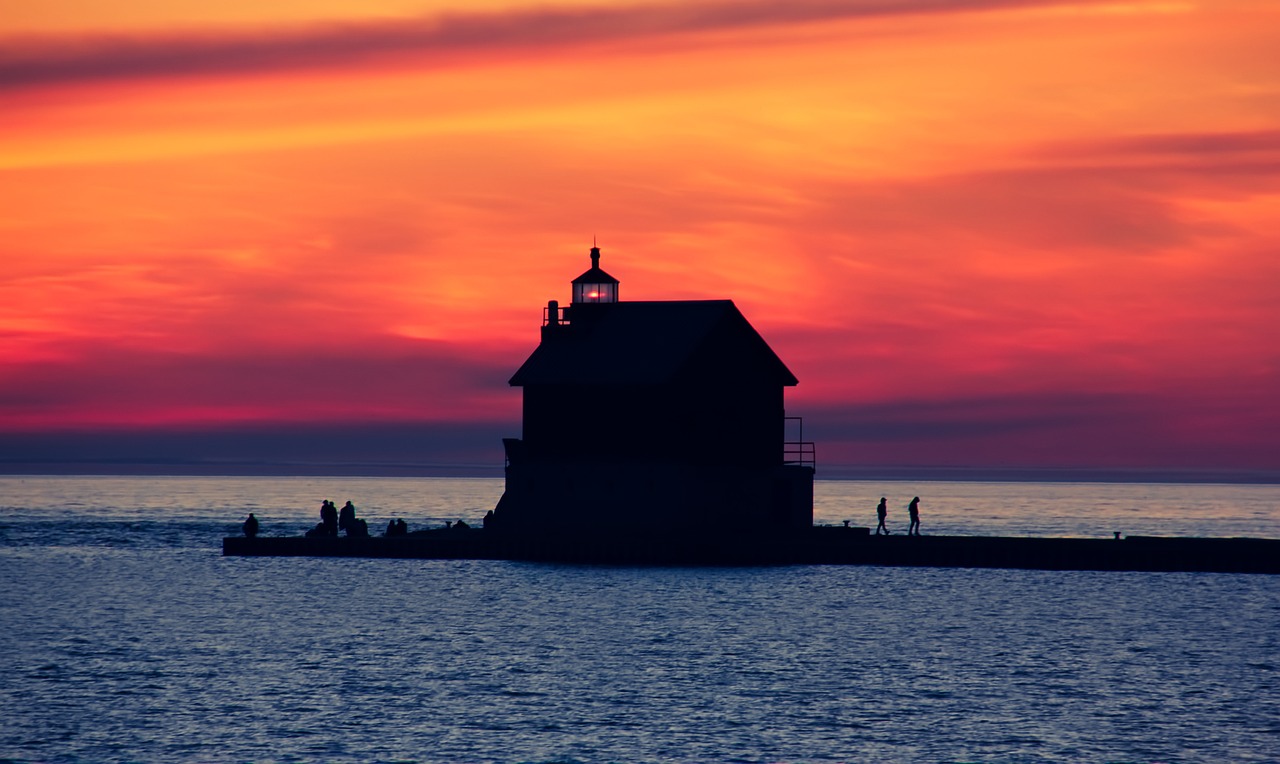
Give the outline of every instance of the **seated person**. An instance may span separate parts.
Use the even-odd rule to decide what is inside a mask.
[[[363,518],[355,518],[348,526],[346,531],[349,538],[354,537],[369,537],[367,521]]]

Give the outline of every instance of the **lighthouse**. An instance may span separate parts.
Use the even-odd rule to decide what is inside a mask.
[[[517,536],[598,537],[682,535],[775,534],[812,527],[813,444],[785,442],[784,391],[798,380],[730,300],[658,301],[620,301],[618,280],[600,268],[601,250],[591,247],[591,267],[571,282],[571,303],[565,308],[552,299],[544,311],[539,345],[509,380],[523,395],[521,438],[506,438],[505,492],[495,511],[494,529]]]

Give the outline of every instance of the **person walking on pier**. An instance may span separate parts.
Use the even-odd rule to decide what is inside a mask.
[[[878,524],[876,530],[876,535],[881,535],[882,529],[885,535],[891,535],[886,525],[887,509],[887,498],[882,497],[877,507]]]
[[[908,535],[919,536],[919,503],[920,499],[917,495],[911,501],[908,506],[909,517],[910,521]]]

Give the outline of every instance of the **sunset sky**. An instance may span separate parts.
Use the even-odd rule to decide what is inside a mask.
[[[1271,0],[1183,2],[1012,2],[1001,0],[750,0],[721,2],[225,0],[45,0],[5,8],[0,28],[0,462],[135,459],[339,459],[501,467],[501,436],[519,434],[520,393],[505,382],[536,344],[543,304],[568,295],[595,236],[624,299],[733,299],[801,380],[786,396],[825,465],[1280,471],[1280,4]]]

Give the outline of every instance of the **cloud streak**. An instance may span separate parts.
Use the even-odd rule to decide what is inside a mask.
[[[918,464],[1039,468],[1055,466],[1092,467],[1107,465],[1135,468],[1171,467],[1274,470],[1280,454],[1272,434],[1277,421],[1275,412],[1267,409],[1264,394],[1244,394],[1222,401],[1194,391],[1167,390],[1152,394],[1055,392],[905,400],[806,411],[806,435],[822,443],[821,459],[838,464],[885,465]],[[1239,424],[1252,416],[1250,424]]]
[[[283,354],[200,355],[91,346],[70,354],[66,360],[27,364],[0,381],[0,416],[14,429],[31,429],[41,422],[60,428],[90,421],[100,426],[184,426],[251,421],[472,421],[515,420],[519,400],[504,383],[516,361],[437,342],[387,340],[380,349]]]
[[[1024,7],[1038,4],[1008,0],[864,0],[858,1],[814,0],[780,3],[755,1],[702,4],[639,5],[617,8],[534,9],[502,13],[449,14],[437,17],[362,24],[350,23],[268,32],[235,32],[223,34],[178,33],[164,36],[26,40],[0,40],[0,44],[0,89],[167,77],[247,75],[318,68],[349,67],[357,64],[406,58],[436,63],[499,50],[532,52],[703,33],[726,32],[786,25],[918,14],[950,14]]]
[[[1162,158],[1177,157],[1184,160],[1200,160],[1218,162],[1257,154],[1280,155],[1280,130],[1254,130],[1254,131],[1147,134],[1104,140],[1071,143],[1046,147],[1033,154],[1038,157],[1054,159],[1129,159],[1153,157]]]

